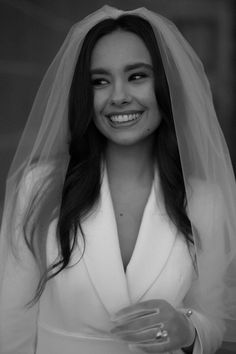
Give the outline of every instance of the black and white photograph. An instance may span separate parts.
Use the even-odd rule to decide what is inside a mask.
[[[0,56],[0,159],[0,354],[129,354],[133,353],[168,354],[236,354],[236,111],[235,95],[236,79],[236,2],[231,0],[89,0],[85,2],[70,0],[0,0],[1,51]]]

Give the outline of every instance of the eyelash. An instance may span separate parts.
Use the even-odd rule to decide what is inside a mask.
[[[133,77],[138,76],[141,77],[137,80],[142,79],[147,77],[149,76],[145,73],[136,73],[134,74],[133,74],[129,77]]]
[[[108,81],[106,79],[100,78],[96,78],[98,79],[92,79],[91,82],[93,86],[102,86],[104,85],[100,82],[104,81],[106,82],[105,84],[105,86]],[[130,74],[129,81],[132,77],[136,77],[138,76],[139,78],[134,80],[134,81],[142,79],[147,77],[149,76],[145,73],[136,73],[131,75]]]

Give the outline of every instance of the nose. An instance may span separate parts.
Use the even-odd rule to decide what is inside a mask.
[[[112,105],[116,105],[121,106],[119,105],[124,105],[131,102],[131,96],[125,83],[119,82],[117,82],[114,86],[111,95],[110,102]]]

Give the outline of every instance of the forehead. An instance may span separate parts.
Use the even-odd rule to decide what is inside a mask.
[[[91,70],[97,67],[101,67],[109,69],[121,68],[127,64],[131,64],[135,62],[143,62],[151,65],[151,58],[149,53],[144,43],[140,37],[133,33],[120,30],[115,31],[102,37],[96,44],[93,50],[91,60]]]

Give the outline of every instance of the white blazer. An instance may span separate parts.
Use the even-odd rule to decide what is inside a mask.
[[[80,234],[78,237],[78,245],[75,249],[70,263],[71,267],[65,270],[48,282],[36,310],[32,309],[25,313],[25,321],[20,323],[15,319],[13,324],[9,316],[10,310],[3,312],[5,327],[0,332],[0,338],[4,338],[0,347],[0,354],[124,354],[133,353],[127,344],[120,341],[109,333],[113,327],[112,316],[122,308],[135,303],[151,299],[165,299],[177,308],[186,308],[185,299],[195,275],[193,264],[184,237],[178,233],[175,227],[169,220],[163,207],[157,173],[147,202],[144,211],[136,243],[125,273],[122,261],[115,217],[106,169],[101,190],[101,198],[98,205],[82,224],[86,242],[86,247],[82,259],[83,242]],[[209,353],[214,353],[219,341],[219,328],[215,327],[205,315],[194,311],[192,320],[198,334],[194,346],[194,354]],[[56,219],[50,226],[48,236],[47,253],[48,263],[54,261],[57,256],[57,245],[55,239]],[[21,279],[26,279],[21,273],[27,271],[17,269],[18,275],[14,285],[9,291],[21,292],[20,287],[25,287]],[[12,307],[17,308],[17,296],[12,296]],[[14,333],[6,340],[3,333]],[[194,309],[194,296],[191,301]],[[173,353],[183,353],[179,350]]]

